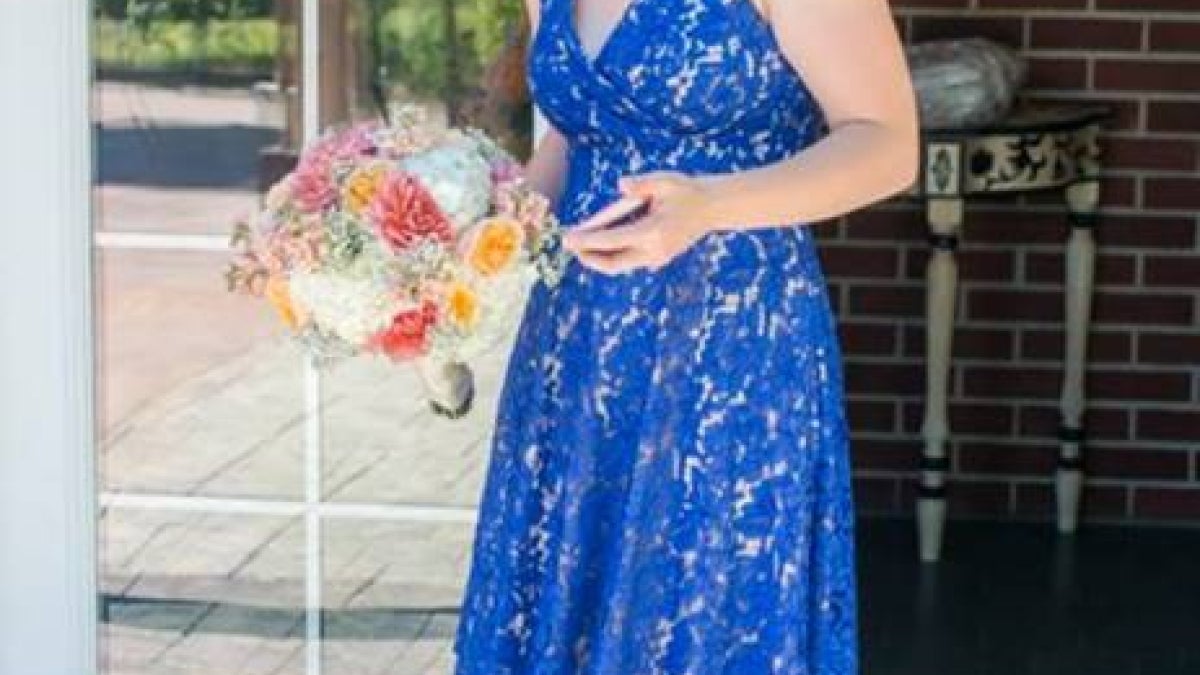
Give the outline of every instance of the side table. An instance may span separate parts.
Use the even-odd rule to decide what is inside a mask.
[[[927,269],[926,401],[922,428],[923,446],[917,502],[918,537],[921,560],[929,562],[939,559],[946,516],[946,479],[950,466],[947,450],[949,431],[947,398],[958,271],[955,252],[962,228],[966,200],[975,195],[1027,192],[1055,189],[1064,190],[1070,228],[1066,245],[1065,314],[1065,359],[1060,406],[1060,448],[1055,486],[1058,530],[1067,533],[1075,530],[1083,477],[1083,451],[1084,375],[1092,293],[1095,250],[1093,231],[1099,205],[1100,127],[1111,111],[1100,107],[1021,108],[993,126],[974,129],[925,129],[922,133],[922,170],[912,194],[924,200],[931,248]]]

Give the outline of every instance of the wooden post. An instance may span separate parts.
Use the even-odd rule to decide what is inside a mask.
[[[276,66],[276,79],[278,90],[284,105],[284,128],[280,142],[281,149],[296,150],[302,145],[302,104],[300,68],[299,3],[284,0],[275,3],[277,21],[280,38]]]
[[[964,215],[962,175],[962,146],[956,142],[934,142],[925,147],[922,183],[926,197],[926,212],[929,240],[932,248],[926,271],[927,295],[926,318],[926,392],[924,418],[921,431],[924,440],[919,467],[921,471],[917,502],[917,517],[919,552],[922,562],[933,562],[939,559],[947,511],[946,500],[946,479],[950,466],[947,450],[949,437],[948,396],[958,272],[955,253]]]
[[[1093,231],[1099,204],[1099,182],[1094,178],[1086,178],[1067,187],[1066,194],[1071,226],[1066,248],[1065,281],[1065,328],[1064,371],[1060,404],[1060,451],[1056,476],[1057,523],[1060,533],[1070,533],[1076,530],[1083,480],[1083,466],[1086,350],[1089,330],[1096,250]]]
[[[318,101],[320,110],[319,127],[324,128],[332,124],[361,118],[374,112],[367,104],[370,99],[366,92],[367,76],[363,69],[364,40],[361,34],[365,25],[361,4],[353,0],[319,0],[319,42],[320,64]],[[304,53],[301,37],[304,27],[300,1],[281,0],[276,3],[276,16],[281,36],[275,75],[284,108],[284,128],[278,145],[264,150],[260,162],[260,190],[265,190],[294,166],[297,156],[304,146],[304,89],[307,85],[301,73]]]
[[[460,109],[460,82],[461,76],[458,49],[458,28],[456,10],[457,0],[442,0],[443,28],[445,35],[445,47],[446,89],[444,96],[447,113],[447,123],[451,126],[456,126],[462,124],[462,115]]]
[[[332,124],[350,121],[362,117],[364,112],[365,75],[362,71],[361,53],[365,43],[362,35],[361,4],[352,0],[322,0],[320,7],[321,14],[319,27],[321,60],[320,93],[321,124],[323,128]]]
[[[927,203],[927,215],[932,251],[927,267],[927,313],[926,336],[927,378],[925,414],[921,432],[924,442],[920,466],[921,474],[917,510],[920,557],[922,561],[931,562],[939,559],[946,515],[946,478],[949,468],[947,449],[949,437],[948,396],[958,272],[955,251],[963,220],[964,204],[961,198],[930,198]]]

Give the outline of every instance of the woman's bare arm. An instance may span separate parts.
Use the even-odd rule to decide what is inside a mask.
[[[914,96],[903,52],[886,0],[771,0],[769,18],[784,54],[801,75],[823,111],[830,130],[825,138],[783,161],[737,172],[687,176],[676,172],[659,172],[621,178],[621,190],[627,197],[593,215],[567,236],[567,246],[578,253],[584,263],[606,272],[620,272],[641,266],[659,268],[709,230],[747,229],[821,220],[841,215],[906,189],[914,180],[918,159],[918,125]],[[652,207],[646,216],[627,225],[603,227],[633,199],[650,199]]]
[[[546,124],[546,129],[540,138],[534,140],[534,149],[525,166],[526,177],[531,186],[547,197],[555,206],[562,192],[566,167],[566,154],[567,142],[560,132],[552,125]],[[530,25],[530,36],[534,35],[538,26],[540,0],[526,0],[526,10]]]
[[[886,0],[773,0],[768,12],[782,50],[803,77],[824,112],[831,132],[825,138],[788,160],[752,170],[709,177],[711,185],[718,193],[711,217],[715,227],[819,220],[836,217],[908,188],[914,180],[918,159],[918,128],[913,91],[903,53]]]
[[[557,205],[563,188],[566,169],[566,150],[567,144],[561,133],[550,124],[547,129],[535,144],[535,148],[525,166],[526,178],[530,185],[549,199],[552,205]]]

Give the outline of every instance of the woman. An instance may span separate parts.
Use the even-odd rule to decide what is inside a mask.
[[[839,347],[809,222],[830,218],[904,189],[914,178],[917,145],[914,105],[900,45],[885,0],[526,0],[533,29],[527,71],[532,97],[551,124],[526,167],[533,183],[553,200],[574,257],[557,287],[536,286],[522,321],[501,396],[468,583],[455,645],[458,675],[827,675],[856,673],[858,657],[851,490]]]

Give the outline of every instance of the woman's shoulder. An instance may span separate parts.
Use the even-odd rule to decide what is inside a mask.
[[[544,0],[524,0],[525,13],[531,30],[536,29],[539,18],[541,5]]]

